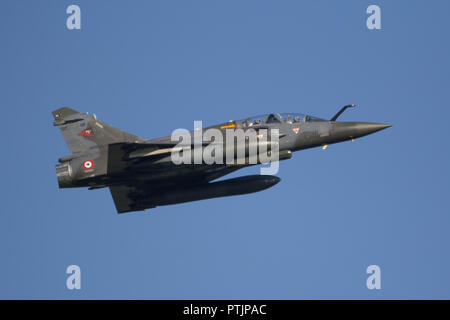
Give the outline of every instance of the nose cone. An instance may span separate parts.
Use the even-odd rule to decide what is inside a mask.
[[[389,127],[392,125],[376,123],[356,122],[351,126],[351,130],[352,130],[356,131],[356,136],[360,137],[380,131]]]
[[[248,175],[250,176],[245,176],[226,180],[213,183],[209,185],[209,188],[214,185],[223,185],[227,187],[227,195],[235,195],[242,194],[251,193],[264,190],[269,188],[277,184],[281,179],[278,177],[270,175]]]
[[[246,186],[251,186],[258,190],[263,190],[271,187],[275,185],[280,182],[281,179],[279,177],[271,175],[250,175],[252,176],[247,176],[241,177],[234,179],[239,186],[248,185]]]
[[[336,134],[344,137],[353,138],[357,138],[365,136],[387,128],[392,126],[388,124],[375,123],[363,122],[336,122],[334,126],[333,130]]]
[[[267,188],[271,187],[275,185],[280,182],[281,179],[279,177],[270,175],[264,175],[264,183],[266,184]]]

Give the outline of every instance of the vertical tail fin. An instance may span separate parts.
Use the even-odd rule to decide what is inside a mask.
[[[97,120],[95,116],[91,116],[79,112],[70,108],[64,107],[51,112],[54,118],[54,125],[59,127],[64,138],[72,154],[82,153],[92,148],[119,142],[135,142],[142,141],[141,138],[125,132],[112,126]]]

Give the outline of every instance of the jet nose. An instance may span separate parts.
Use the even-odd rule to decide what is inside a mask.
[[[392,126],[388,124],[377,123],[363,122],[336,122],[335,127],[335,132],[341,134],[339,135],[344,135],[350,138],[357,138],[365,136],[385,129]]]
[[[358,134],[358,136],[362,136],[374,133],[378,131],[380,131],[389,127],[391,127],[392,126],[388,124],[374,123],[357,122],[354,126],[354,130],[356,130]]]

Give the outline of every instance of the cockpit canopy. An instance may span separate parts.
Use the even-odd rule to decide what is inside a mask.
[[[295,123],[302,123],[316,121],[326,121],[326,120],[299,113],[274,113],[270,114],[255,116],[247,118],[240,120],[243,126],[250,126],[263,124],[280,123],[286,123],[290,124]]]

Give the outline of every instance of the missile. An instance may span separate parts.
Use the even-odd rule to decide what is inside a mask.
[[[136,209],[175,204],[181,203],[208,199],[253,193],[267,189],[278,183],[281,179],[275,176],[267,175],[251,175],[210,183],[206,183],[201,185],[179,189],[153,194],[144,200],[139,202]]]

